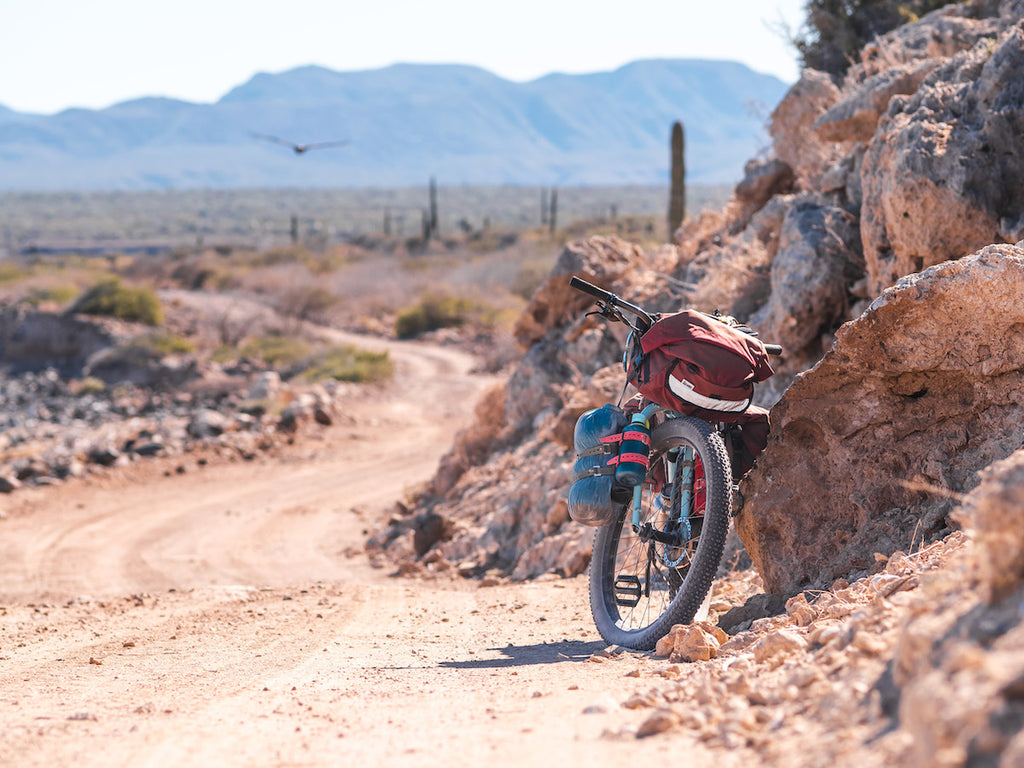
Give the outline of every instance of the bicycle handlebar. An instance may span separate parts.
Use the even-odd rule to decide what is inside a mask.
[[[658,319],[658,315],[653,315],[637,305],[622,299],[614,294],[577,277],[573,276],[570,281],[570,286],[582,292],[589,294],[610,307],[626,311],[636,316],[641,322],[641,331],[646,331]],[[617,319],[622,320],[621,315]]]
[[[582,292],[587,293],[601,300],[608,301],[614,298],[614,294],[589,283],[576,276],[572,276],[570,282],[571,287]]]
[[[645,324],[641,330],[647,330],[659,317],[653,316],[638,306],[622,299],[608,291],[592,284],[576,276],[572,276],[570,280],[570,287],[592,296],[612,308],[623,309],[637,316]],[[762,343],[768,355],[775,356],[781,356],[783,352],[781,345]],[[621,315],[617,319],[622,320]]]

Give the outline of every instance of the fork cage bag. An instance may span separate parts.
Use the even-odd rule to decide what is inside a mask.
[[[590,526],[603,526],[613,521],[617,509],[631,496],[630,490],[622,488],[615,483],[622,433],[628,422],[625,412],[617,406],[607,404],[599,408],[590,410],[581,415],[577,421],[574,432],[574,445],[576,456],[573,472],[573,480],[568,497],[568,513],[575,522]]]

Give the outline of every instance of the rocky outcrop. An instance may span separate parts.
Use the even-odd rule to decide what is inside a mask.
[[[92,355],[117,344],[125,336],[111,329],[115,323],[104,324],[90,318],[33,310],[17,307],[9,307],[0,312],[0,357],[6,367],[16,372],[52,368],[67,376],[80,375],[83,367]]]
[[[765,338],[781,345],[788,350],[801,350],[830,331],[847,316],[851,302],[849,288],[864,274],[863,261],[860,251],[856,217],[841,208],[818,204],[811,200],[794,201],[786,213],[782,226],[777,253],[771,264],[770,295],[768,300],[749,320]]]
[[[592,302],[588,297],[571,288],[568,283],[569,276],[575,275],[611,291],[624,275],[638,270],[644,262],[644,252],[640,247],[615,236],[593,238],[568,243],[560,254],[550,277],[563,279],[548,279],[531,300],[528,307],[517,320],[514,333],[518,342],[526,349],[543,338],[550,332],[562,326],[575,317]]]
[[[969,494],[955,514],[971,537],[973,546],[965,552],[958,569],[952,568],[926,585],[924,599],[905,626],[892,663],[892,677],[899,699],[894,704],[902,730],[908,735],[905,763],[913,766],[954,765],[1020,765],[1024,755],[1024,664],[1020,651],[1024,639],[1024,573],[1021,569],[1024,533],[1024,451],[1018,451],[984,471],[981,484]]]
[[[812,367],[773,411],[774,438],[747,482],[748,508],[738,520],[747,547],[770,589],[782,594],[872,568],[874,558],[947,530],[950,494],[971,488],[977,470],[1012,451],[1019,396],[1012,385],[1023,352],[1010,329],[1021,309],[1008,277],[1020,262],[1020,251],[1008,246],[1024,238],[1024,151],[1018,151],[1024,131],[1024,0],[974,0],[942,9],[884,35],[867,47],[841,83],[808,70],[771,114],[772,153],[749,162],[727,208],[691,218],[673,235],[676,245],[650,251],[604,236],[569,244],[516,327],[525,355],[487,415],[478,416],[474,434],[443,463],[433,492],[390,530],[397,548],[418,514],[433,510],[454,524],[417,563],[440,557],[476,573],[485,562],[507,575],[561,569],[588,545],[557,524],[565,515],[540,484],[511,482],[511,469],[496,470],[513,452],[562,464],[545,481],[567,489],[572,425],[583,410],[617,398],[623,380],[611,363],[621,355],[623,330],[581,318],[590,300],[568,288],[568,276],[576,273],[654,310],[718,309],[756,327],[763,339],[786,348],[776,375],[757,390],[758,404],[771,408],[798,374]],[[497,491],[520,499],[515,515],[490,495],[490,486],[468,484],[485,472]],[[509,519],[545,526],[545,536],[532,540]],[[466,449],[482,443],[491,423],[494,451]],[[1005,240],[958,265],[945,262]],[[472,496],[487,495],[490,511]]]
[[[832,107],[839,101],[841,94],[838,88],[826,74],[812,70],[806,70],[771,114],[769,129],[776,158],[794,171],[797,188],[801,190],[816,189],[826,168],[840,159],[843,154],[842,149],[819,137],[813,127],[821,114]]]
[[[941,63],[937,58],[924,61],[894,66],[871,77],[850,94],[824,112],[815,122],[813,126],[819,138],[827,142],[867,142],[874,136],[878,121],[887,108],[893,96],[915,93],[923,80]]]
[[[1024,21],[1004,31],[996,41],[985,41],[945,63],[909,98],[895,98],[870,142],[863,164],[862,234],[871,294],[876,295],[901,276],[996,242],[1016,242],[1024,238],[1024,150],[1020,142],[1024,128]]]
[[[839,330],[835,347],[811,370],[799,376],[772,412],[773,434],[758,466],[742,489],[748,504],[737,520],[737,529],[769,592],[787,595],[868,570],[874,552],[885,554],[943,532],[954,495],[971,489],[977,482],[977,472],[1021,446],[1024,434],[1024,306],[1020,300],[1024,274],[1024,249],[1011,246],[991,246],[967,258],[943,264],[904,279],[881,295],[864,315]]]

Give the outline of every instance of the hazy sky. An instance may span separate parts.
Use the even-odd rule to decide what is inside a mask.
[[[97,108],[140,96],[168,96],[195,102],[210,103],[257,72],[277,72],[312,63],[338,70],[372,69],[397,62],[475,64],[510,80],[525,81],[553,72],[575,73],[610,70],[642,58],[703,58],[736,60],[790,82],[797,78],[796,56],[782,29],[796,30],[802,21],[805,0],[617,0],[511,0],[499,3],[481,0],[172,0],[0,0],[0,104],[19,111],[50,113],[72,106]]]

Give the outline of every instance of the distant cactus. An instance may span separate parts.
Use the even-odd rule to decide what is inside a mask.
[[[668,220],[668,237],[671,241],[674,232],[680,227],[685,217],[686,198],[685,183],[685,160],[684,155],[685,143],[684,130],[681,122],[677,121],[672,126],[670,145],[671,163],[670,177],[671,181]]]
[[[557,212],[557,188],[552,188],[550,194],[549,224],[551,237],[553,238],[556,232]]]
[[[542,227],[548,224],[549,205],[548,196],[548,190],[546,187],[541,189],[540,210],[540,221]]]
[[[297,244],[299,240],[299,223],[298,216],[292,214],[290,221],[290,238],[293,245]]]
[[[432,235],[438,233],[438,216],[437,193],[437,187],[435,178],[431,176],[429,191],[430,213],[430,231]]]

